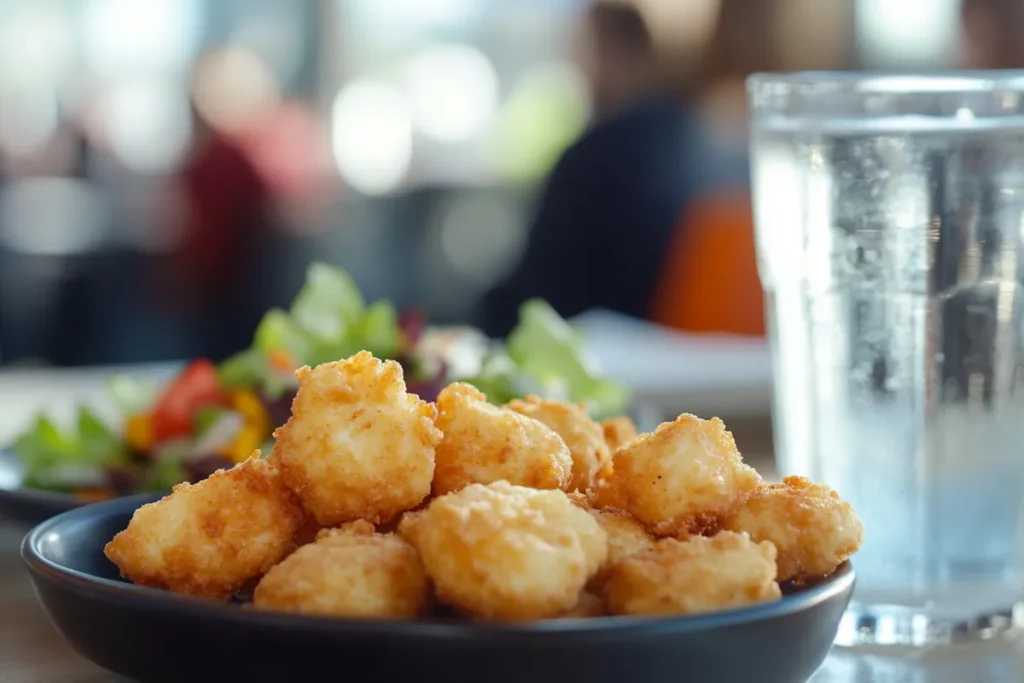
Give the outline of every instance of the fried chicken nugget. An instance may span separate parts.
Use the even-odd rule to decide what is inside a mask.
[[[528,396],[524,400],[517,399],[508,403],[506,407],[515,412],[540,421],[558,434],[568,447],[572,461],[572,477],[567,491],[587,491],[599,473],[610,468],[611,456],[601,426],[590,418],[585,408],[580,405]]]
[[[590,513],[605,532],[608,540],[608,556],[605,564],[599,572],[593,577],[588,585],[592,588],[598,588],[605,579],[608,568],[631,556],[652,549],[655,544],[655,539],[645,527],[630,513],[609,508],[601,510],[590,509]]]
[[[756,471],[743,463],[732,436],[719,419],[704,420],[684,413],[673,422],[661,424],[653,433],[641,435],[615,453],[611,483],[619,503],[661,537],[684,533],[700,533],[715,529],[721,518],[733,510],[761,481]]]
[[[607,536],[593,517],[570,501],[566,494],[558,490],[537,490],[499,481],[487,485],[471,484],[457,492],[435,499],[425,510],[403,516],[398,532],[417,548],[440,600],[474,617],[490,620],[525,620],[563,616],[576,605],[583,587],[604,562],[607,555]]]
[[[501,480],[538,489],[563,489],[570,484],[573,464],[568,447],[559,435],[540,421],[488,403],[484,394],[469,384],[453,383],[441,391],[437,400],[438,412],[437,425],[445,435],[436,451],[436,464],[432,494],[441,495],[458,490],[471,483],[485,484]]]
[[[372,524],[361,520],[339,528],[320,531],[314,543],[304,546],[268,571],[254,591],[253,604],[258,609],[277,610],[311,614],[367,618],[413,618],[424,612],[430,601],[430,585],[417,552],[410,544],[393,534],[376,533]]]
[[[274,453],[285,481],[321,525],[330,526],[361,518],[381,523],[417,505],[429,494],[434,472],[434,450],[442,435],[434,425],[435,407],[406,391],[401,365],[393,361],[382,362],[365,350],[347,359],[296,371],[299,387],[288,422],[274,433],[277,441]]]
[[[613,477],[614,471],[612,470],[598,476],[590,487],[586,492],[587,505],[593,509],[621,509],[624,507]]]
[[[604,439],[610,452],[614,452],[634,439],[638,436],[637,427],[631,418],[627,416],[620,416],[603,420],[601,424]]]
[[[857,551],[863,541],[863,525],[851,506],[827,486],[814,483],[802,477],[789,476],[781,482],[760,485],[742,505],[726,518],[724,528],[739,532],[747,532],[754,541],[769,541],[776,546],[779,581],[808,581],[827,576]]]
[[[297,498],[285,485],[272,461],[260,458],[257,450],[250,458],[229,470],[219,471],[197,484],[179,483],[168,496],[137,509],[126,529],[118,533],[105,547],[105,555],[119,567],[122,575],[139,585],[161,588],[188,595],[225,600],[229,598],[249,580],[264,573],[293,548],[293,538],[305,521],[306,516]]]
[[[712,538],[696,536],[684,541],[662,538],[652,549],[629,557],[612,566],[603,585],[603,594],[610,613],[620,615],[680,615],[707,612],[776,600],[782,596],[776,580],[775,549],[770,542],[755,543],[745,534],[721,532]]]

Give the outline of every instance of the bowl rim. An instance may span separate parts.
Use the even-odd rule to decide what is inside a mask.
[[[61,505],[79,507],[88,504],[84,500],[77,497],[73,494],[26,486],[20,486],[11,488],[0,487],[0,497],[36,502],[43,504]]]
[[[0,477],[0,495],[10,498],[38,501],[45,504],[67,504],[71,503],[78,507],[85,503],[73,494],[25,485],[23,475],[19,471],[18,484],[10,485]],[[0,446],[0,468],[20,468],[20,461],[12,446]]]
[[[160,499],[164,494],[140,494],[85,505],[60,514],[37,525],[26,534],[21,545],[21,556],[34,580],[40,579],[98,600],[191,618],[237,623],[254,627],[295,631],[326,631],[405,638],[445,640],[481,640],[527,638],[556,634],[568,637],[608,637],[623,638],[670,633],[693,633],[781,618],[805,611],[846,594],[851,596],[856,577],[849,560],[820,583],[773,602],[690,616],[643,617],[617,616],[554,619],[525,622],[456,622],[432,619],[408,620],[377,620],[344,618],[247,609],[235,605],[175,594],[168,591],[136,585],[126,581],[108,579],[67,567],[45,556],[39,547],[48,534],[59,533],[68,523],[130,515],[138,506]]]

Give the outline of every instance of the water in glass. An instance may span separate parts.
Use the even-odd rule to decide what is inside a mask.
[[[853,561],[859,577],[854,602],[844,621],[838,642],[921,644],[990,635],[1013,625],[1024,582],[1024,344],[1022,236],[1024,229],[1024,116],[975,121],[966,108],[949,117],[897,117],[820,120],[811,125],[778,117],[753,123],[752,166],[760,273],[766,294],[775,374],[775,426],[779,471],[827,482],[854,505],[866,527],[865,544]]]

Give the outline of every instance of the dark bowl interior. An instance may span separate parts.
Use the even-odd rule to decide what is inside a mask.
[[[77,651],[98,664],[137,681],[262,681],[343,679],[355,675],[372,681],[559,681],[618,682],[757,681],[761,683],[804,683],[825,658],[853,589],[855,575],[848,563],[821,584],[795,592],[774,603],[702,616],[658,619],[617,617],[581,620],[569,619],[512,625],[478,624],[440,619],[396,622],[335,619],[257,612],[242,607],[187,598],[126,583],[102,553],[105,543],[128,522],[133,511],[154,496],[136,496],[78,508],[42,523],[27,536],[21,550],[39,597],[55,626]]]

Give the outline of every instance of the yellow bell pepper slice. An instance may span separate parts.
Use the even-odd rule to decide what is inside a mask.
[[[261,444],[263,439],[263,435],[251,426],[247,424],[241,429],[233,442],[224,448],[220,450],[219,454],[232,462],[236,464],[245,461]]]
[[[125,438],[130,447],[136,451],[144,453],[149,451],[153,444],[153,439],[151,415],[147,413],[131,415],[127,420],[125,428]]]
[[[271,424],[270,416],[263,403],[255,393],[249,390],[241,390],[233,394],[231,398],[232,406],[242,417],[246,426],[256,432],[260,439],[268,436],[273,428]]]

